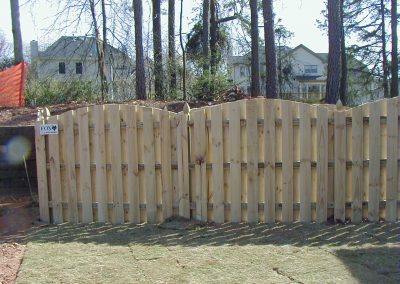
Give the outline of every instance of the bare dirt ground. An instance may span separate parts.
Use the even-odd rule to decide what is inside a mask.
[[[24,107],[16,108],[0,107],[0,126],[34,125],[36,120],[37,116],[38,109],[43,107]],[[178,112],[182,111],[185,102],[179,101],[158,101],[148,100],[144,101],[138,100],[132,100],[123,104],[147,106],[163,109],[166,108],[172,112]],[[71,102],[67,104],[62,104],[47,106],[52,116],[53,115],[57,115],[63,113],[67,111],[76,109],[87,106],[94,105],[89,103],[81,102]],[[191,108],[196,108],[207,105],[213,104],[216,102],[210,102],[199,101],[195,102],[188,102]]]
[[[9,195],[7,196],[0,196],[0,283],[14,283],[24,254],[26,243],[26,233],[32,228],[40,225],[37,221],[39,216],[37,204],[32,201],[30,196],[15,196]]]

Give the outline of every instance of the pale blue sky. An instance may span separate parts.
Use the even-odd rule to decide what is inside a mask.
[[[282,18],[282,23],[286,28],[294,33],[294,37],[291,42],[292,47],[302,43],[311,49],[316,52],[327,52],[328,48],[328,42],[327,35],[322,33],[316,26],[316,20],[321,17],[321,11],[324,7],[323,0],[276,0],[274,4],[274,8],[277,18]],[[61,35],[55,33],[50,34],[43,30],[48,26],[51,21],[49,18],[52,8],[48,3],[55,1],[49,1],[41,0],[44,4],[40,5],[33,11],[26,6],[22,6],[20,10],[21,14],[21,24],[23,39],[24,43],[28,43],[34,39],[40,42],[52,42]],[[12,37],[11,32],[11,22],[9,0],[0,0],[0,28],[7,38],[11,41]],[[193,3],[198,0],[193,1],[185,0],[184,5],[186,19],[191,19],[191,10]],[[176,16],[178,17],[180,8],[179,1],[176,2],[177,7]],[[189,24],[185,24],[184,28],[187,32],[189,28]],[[24,3],[24,0],[20,0],[20,4]]]

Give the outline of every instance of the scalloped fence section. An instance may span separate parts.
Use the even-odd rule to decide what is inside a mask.
[[[145,107],[122,105],[101,105],[84,108],[51,117],[41,123],[57,123],[60,134],[41,136],[36,125],[36,146],[40,216],[43,221],[55,223],[69,222],[158,223],[175,216],[219,223],[228,222],[324,222],[328,220],[360,222],[364,220],[375,221],[397,221],[400,215],[400,141],[399,136],[400,98],[386,99],[350,109],[323,105],[311,105],[289,101],[255,98],[176,113]]]

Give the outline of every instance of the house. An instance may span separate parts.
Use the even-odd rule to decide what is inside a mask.
[[[319,100],[325,97],[326,82],[327,64],[328,53],[316,53],[305,46],[301,44],[293,49],[286,47],[278,47],[277,51],[279,91],[281,97],[311,101]],[[250,93],[250,64],[251,52],[243,56],[231,56],[228,61],[232,76],[233,82],[247,92]],[[260,47],[260,77],[261,93],[265,95],[265,72],[266,68],[265,64],[265,50]]]
[[[30,45],[31,51],[31,59],[34,73],[36,78],[40,80],[46,80],[51,79],[60,81],[69,80],[79,80],[100,83],[100,79],[96,43],[95,37],[82,36],[78,37],[74,36],[62,36],[47,48],[43,51],[39,51],[38,45],[38,41],[31,41]],[[134,63],[127,53],[107,44],[106,63],[106,70],[105,75],[110,86],[116,91],[132,81],[132,75],[134,71]],[[132,86],[129,86],[129,92],[133,90]]]

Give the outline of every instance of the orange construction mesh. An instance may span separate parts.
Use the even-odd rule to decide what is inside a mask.
[[[0,72],[0,106],[15,107],[20,107],[25,106],[25,97],[24,95],[26,78],[27,78],[28,67],[28,63],[22,62],[12,67]]]

